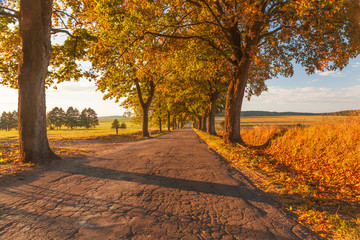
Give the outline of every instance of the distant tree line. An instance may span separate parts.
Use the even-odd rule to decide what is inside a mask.
[[[0,129],[8,131],[12,129],[17,129],[18,125],[18,116],[17,111],[9,112],[11,111],[7,112],[4,111],[1,115],[0,120]]]
[[[61,129],[62,126],[65,126],[71,129],[79,127],[84,127],[88,129],[93,127],[94,129],[99,123],[97,113],[91,108],[84,108],[80,114],[79,110],[73,107],[69,107],[66,112],[62,108],[54,107],[51,111],[47,113],[47,124],[50,129]]]

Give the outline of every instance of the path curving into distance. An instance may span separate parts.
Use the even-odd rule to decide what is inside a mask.
[[[193,130],[188,126],[181,130],[152,139],[127,144],[97,156],[63,160],[50,167],[38,168],[23,174],[12,181],[0,184],[0,239],[153,239],[282,239],[318,239],[315,235],[277,208],[275,202],[263,192],[257,189],[240,173],[231,169],[199,139]]]

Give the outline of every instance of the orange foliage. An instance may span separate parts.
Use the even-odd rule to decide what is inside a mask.
[[[303,181],[320,190],[326,190],[340,193],[344,197],[353,197],[360,195],[360,116],[356,116],[337,120],[325,118],[322,122],[306,128],[300,128],[298,127],[289,129],[283,136],[273,140],[270,145],[263,153],[272,158],[279,164],[284,165],[291,169],[294,173],[301,172],[304,177]]]

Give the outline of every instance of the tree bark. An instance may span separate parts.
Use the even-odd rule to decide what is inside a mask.
[[[159,111],[160,111],[158,119],[159,121],[159,131],[162,132],[162,126],[161,111],[161,103],[159,103]]]
[[[240,134],[240,117],[243,99],[244,97],[246,84],[247,84],[248,71],[250,64],[250,59],[246,59],[239,64],[239,65],[235,70],[234,78],[232,79],[228,88],[226,101],[225,112],[224,134],[223,136],[225,143],[238,143],[244,145],[243,141]]]
[[[150,137],[148,126],[148,114],[149,106],[144,105],[142,108],[143,108],[143,113],[142,130],[142,137]]]
[[[207,118],[207,113],[205,113],[202,117],[202,129],[201,130],[206,132],[207,130],[207,126],[206,124],[207,120],[206,122]]]
[[[118,135],[118,127],[116,127],[116,135]]]
[[[172,126],[172,130],[175,130],[175,123],[176,119],[174,118],[173,117]]]
[[[170,130],[171,125],[170,118],[170,111],[167,111],[167,116],[168,120],[167,118],[168,124],[168,130],[170,133],[171,128]]]
[[[198,130],[201,130],[202,128],[202,118],[200,115],[198,118]]]
[[[208,122],[208,133],[212,135],[218,135],[216,134],[215,125],[215,121],[216,107],[216,103],[219,93],[215,92],[210,97],[209,111]]]
[[[149,84],[150,86],[149,92],[148,94],[148,98],[146,102],[144,101],[140,85],[138,79],[135,79],[135,84],[137,91],[138,96],[141,106],[143,110],[142,132],[142,137],[150,137],[148,126],[149,122],[148,121],[148,114],[149,108],[151,104],[155,91],[155,86],[154,82],[150,80]]]
[[[42,164],[47,163],[54,159],[58,158],[50,148],[47,137],[46,120],[45,85],[45,80],[48,69],[51,52],[51,28],[52,0],[42,0],[26,1],[20,1],[20,34],[22,42],[22,54],[19,63],[19,70],[18,83],[19,87],[18,96],[18,115],[19,119],[18,123],[19,131],[20,158],[22,162],[29,162],[37,164]]]
[[[162,132],[162,122],[161,117],[158,117],[159,123],[159,131]]]

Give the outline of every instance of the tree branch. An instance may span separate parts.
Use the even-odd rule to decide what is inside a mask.
[[[58,9],[56,9],[52,12],[55,14],[58,16],[59,16],[57,13],[63,14],[72,19],[77,23],[80,24],[78,20],[73,16],[65,12]]]
[[[144,106],[145,104],[143,99],[140,85],[138,79],[134,79],[135,84],[139,100],[141,105]]]
[[[182,39],[199,39],[199,40],[207,42],[209,45],[223,56],[231,63],[233,64],[235,62],[227,56],[222,49],[221,49],[213,42],[211,40],[204,37],[194,35],[190,36],[181,36],[164,34],[151,32],[148,31],[144,33],[144,35],[148,34],[152,35],[159,36],[167,38]]]
[[[3,6],[0,6],[0,15],[8,17],[10,17],[18,19],[20,18],[20,12]],[[6,11],[10,11],[14,13],[6,12]],[[3,10],[7,10],[5,11]]]
[[[57,29],[53,28],[52,30],[51,28],[51,33],[53,34],[60,33],[64,33],[70,36],[71,37],[76,38],[75,36],[68,31],[64,29]]]

